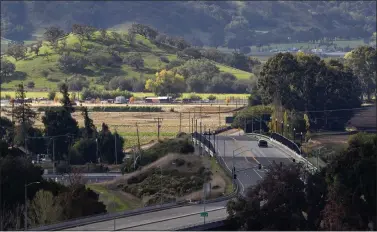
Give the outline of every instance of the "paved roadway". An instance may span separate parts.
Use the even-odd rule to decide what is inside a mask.
[[[283,151],[269,143],[267,148],[262,148],[258,147],[258,142],[250,137],[245,135],[239,136],[218,136],[216,139],[216,150],[218,150],[221,157],[229,170],[231,170],[233,166],[233,151],[235,150],[234,166],[236,170],[237,178],[241,184],[241,194],[244,194],[247,188],[254,185],[263,178],[270,165],[274,162],[278,164],[281,162],[285,164],[292,163],[292,158],[283,152]],[[262,164],[262,169],[258,169],[258,164]]]
[[[233,162],[232,163],[233,150],[242,147],[236,153],[242,153],[236,156],[235,161],[237,176],[241,183],[241,193],[244,194],[246,189],[255,184],[262,179],[265,173],[265,168],[274,161],[277,163],[283,162],[288,163],[292,162],[291,158],[279,149],[269,144],[269,148],[259,148],[256,141],[247,136],[218,136],[218,141],[217,146],[219,154],[231,171]],[[170,230],[189,225],[195,225],[203,222],[203,218],[199,214],[204,211],[203,205],[193,205],[170,209],[122,218],[115,220],[115,228],[118,230]],[[227,215],[225,207],[226,201],[222,202],[214,203],[206,205],[206,210],[208,213],[207,222],[219,219],[225,219]],[[114,230],[114,220],[110,220],[67,229],[70,230]],[[257,166],[259,162],[263,165],[263,169],[259,170]]]
[[[192,206],[187,206],[148,213],[117,219],[115,221],[115,230],[172,230],[187,225],[194,225],[203,221],[203,218],[199,214],[204,211],[204,205],[190,205]],[[224,219],[227,217],[226,208],[226,202],[219,202],[206,205],[206,210],[208,213],[207,221],[219,219]],[[67,230],[77,231],[94,230],[114,230],[114,220],[110,220],[108,221],[100,222],[68,229]]]

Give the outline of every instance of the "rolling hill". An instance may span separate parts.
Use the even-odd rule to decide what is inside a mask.
[[[109,76],[132,77],[138,79],[152,78],[156,72],[164,68],[167,63],[161,62],[161,57],[166,58],[170,63],[178,59],[176,54],[177,52],[176,48],[165,46],[156,46],[156,44],[140,35],[136,35],[134,43],[123,42],[121,46],[122,53],[122,57],[134,54],[140,55],[144,61],[144,68],[140,69],[136,69],[127,64],[123,63],[117,66],[110,66],[106,65],[102,66],[89,65],[82,75],[89,81],[89,86],[103,89],[109,80],[98,81],[105,76]],[[58,60],[62,55],[53,50],[48,42],[43,41],[38,56],[29,49],[25,58],[17,61],[12,57],[5,55],[5,59],[15,64],[16,68],[16,75],[13,76],[11,81],[7,83],[2,83],[1,88],[10,90],[15,88],[15,85],[22,82],[25,84],[31,81],[35,84],[33,91],[45,91],[56,88],[58,83],[70,78],[73,74],[63,72],[58,66]],[[99,36],[99,32],[95,32],[93,40],[83,40],[83,51],[79,53],[75,47],[79,42],[78,37],[71,33],[65,37],[66,45],[66,50],[70,55],[87,57],[90,56],[92,50],[110,60],[111,55],[108,51],[108,46],[95,39]],[[211,61],[214,64],[219,68],[220,72],[225,72],[230,73],[239,79],[247,79],[254,74]],[[107,31],[108,36],[111,37],[111,32]],[[119,31],[125,37],[125,32]],[[62,44],[61,40],[58,44]]]

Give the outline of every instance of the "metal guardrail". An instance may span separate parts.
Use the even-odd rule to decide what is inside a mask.
[[[98,222],[114,220],[121,218],[152,212],[181,207],[191,205],[185,202],[186,203],[172,202],[174,203],[144,207],[144,208],[127,211],[114,213],[107,213],[98,215],[94,215],[71,220],[55,224],[48,225],[35,228],[30,229],[36,231],[51,230],[59,230],[71,228],[79,226],[82,226]],[[215,199],[207,200],[206,199],[206,203],[213,203],[228,200],[234,197],[238,192],[238,184],[235,184],[236,187],[232,193],[227,196],[220,197]],[[206,145],[200,141],[200,145],[204,147],[208,152],[213,154],[214,149],[212,143],[202,135],[197,133],[197,136],[204,140],[205,138],[207,141]],[[208,143],[210,148],[207,147]],[[199,202],[200,204],[203,202]]]
[[[297,151],[293,150],[285,145],[274,139],[268,136],[260,134],[254,133],[249,133],[246,135],[257,138],[262,138],[270,140],[272,142],[280,148],[285,150],[286,152],[287,153],[292,155],[296,158],[295,159],[303,161],[303,163],[306,163],[309,169],[309,165],[310,167],[309,171],[315,171],[318,169],[313,165],[306,159],[300,154],[297,153]],[[293,143],[292,140],[291,142]]]
[[[196,212],[195,213],[191,213],[186,215],[175,216],[170,218],[162,219],[155,221],[148,222],[143,224],[126,227],[118,228],[116,228],[116,231],[119,231],[127,229],[136,228],[141,226],[154,224],[162,222],[174,220],[188,217],[198,215],[200,214]],[[222,208],[220,209],[215,209],[209,210],[206,212],[213,212],[223,210],[226,208]],[[190,224],[189,226],[185,226],[185,228],[190,228],[191,226]],[[195,225],[197,225],[196,223]]]
[[[224,225],[224,220],[226,220],[226,218],[222,219],[217,219],[211,220],[207,222],[204,224],[203,222],[195,224],[196,225],[184,226],[173,229],[173,231],[201,231],[205,229],[205,230],[210,229]]]

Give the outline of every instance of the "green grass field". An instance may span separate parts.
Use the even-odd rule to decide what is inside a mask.
[[[120,192],[116,191],[112,191],[106,188],[105,186],[101,185],[87,184],[86,187],[91,189],[96,192],[99,196],[99,201],[102,201],[106,206],[107,211],[111,213],[113,212],[117,212],[124,211],[137,208],[140,207],[140,204],[136,202],[131,202],[126,200],[125,197],[122,197]]]

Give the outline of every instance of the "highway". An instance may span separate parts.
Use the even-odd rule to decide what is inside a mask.
[[[269,148],[259,148],[255,139],[243,135],[241,136],[218,136],[217,139],[216,149],[218,149],[219,155],[230,171],[233,165],[232,158],[233,154],[233,150],[237,149],[234,163],[236,168],[237,176],[241,183],[241,194],[245,194],[247,188],[255,184],[262,179],[268,166],[274,161],[278,163],[282,162],[287,163],[291,163],[292,159],[281,150],[269,144]],[[87,225],[71,228],[66,230],[114,230],[114,221],[116,230],[172,230],[183,226],[196,225],[203,222],[203,217],[200,217],[200,212],[204,211],[204,205],[191,205],[177,208],[169,209],[116,219],[93,223]],[[207,222],[219,219],[225,219],[227,215],[225,207],[227,202],[225,201],[205,205],[208,213]],[[261,163],[263,167],[261,171],[258,168],[258,163]]]
[[[241,184],[240,194],[244,194],[247,188],[254,185],[263,178],[270,165],[274,162],[278,164],[281,162],[285,164],[292,163],[292,158],[276,147],[269,143],[268,147],[258,148],[258,141],[246,135],[242,135],[240,136],[218,136],[216,139],[216,150],[218,150],[221,158],[224,162],[229,170],[231,170],[233,166],[233,150],[235,154],[234,163],[238,181],[239,180]],[[262,166],[262,169],[258,169],[259,162]],[[224,143],[225,145],[225,151],[224,148]],[[213,143],[213,136],[212,141]]]
[[[203,221],[203,218],[198,214],[204,210],[204,205],[193,205],[148,213],[117,219],[115,221],[115,230],[170,230],[181,227],[186,225],[197,224]],[[206,204],[206,210],[208,214],[207,220],[225,219],[227,217],[226,208],[226,202],[219,202],[219,203]],[[85,230],[114,230],[114,220],[95,223],[88,225],[71,228],[66,230],[72,230],[76,231]]]

